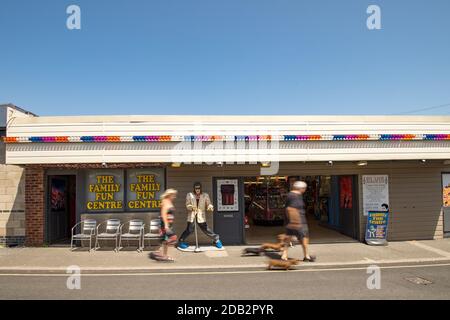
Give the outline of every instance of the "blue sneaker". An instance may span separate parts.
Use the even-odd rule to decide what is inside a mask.
[[[180,242],[178,246],[180,249],[187,249],[189,246],[189,244],[185,242]]]
[[[219,240],[218,239],[215,243],[215,246],[219,249],[221,249],[223,246],[221,241]]]

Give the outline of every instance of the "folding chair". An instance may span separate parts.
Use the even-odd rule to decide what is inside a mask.
[[[149,240],[149,241],[153,240],[157,240],[161,241],[161,233],[160,235],[161,229],[161,220],[159,219],[154,219],[150,221],[149,232],[144,234],[143,241],[143,247],[145,247],[145,240]]]
[[[143,237],[145,224],[142,220],[134,219],[125,223],[120,227],[120,231],[119,250],[122,248],[122,240],[131,240],[138,241],[138,247],[137,251],[142,252],[143,247],[142,242],[143,244]],[[124,226],[128,226],[128,232],[124,233],[123,232],[123,228]]]
[[[100,249],[99,240],[115,240],[115,246],[114,251],[118,252],[119,243],[120,235],[120,229],[121,223],[119,219],[109,219],[97,225],[97,233],[95,246],[95,250]],[[106,223],[106,227],[105,232],[100,232],[100,227],[105,225]]]
[[[71,231],[71,246],[70,248],[72,252],[73,250],[73,245],[74,241],[79,240],[80,240],[80,242],[84,240],[89,240],[89,253],[92,249],[92,240],[96,235],[96,227],[97,223],[96,220],[92,219],[86,219],[82,221],[81,221],[74,226]],[[80,225],[81,225],[81,233],[75,234],[76,227]]]

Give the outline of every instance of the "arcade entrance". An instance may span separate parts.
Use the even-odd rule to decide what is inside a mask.
[[[71,228],[76,224],[76,175],[48,175],[47,202],[46,227],[46,242],[49,244],[65,244],[70,243]]]
[[[357,235],[358,220],[357,189],[357,181],[356,176],[280,176],[248,177],[244,179],[245,215],[244,221],[245,229],[245,240],[247,244],[259,244],[263,242],[274,242],[277,234],[284,233],[284,221],[286,197],[293,183],[298,180],[303,180],[309,185],[304,197],[311,239],[311,243],[353,242]]]

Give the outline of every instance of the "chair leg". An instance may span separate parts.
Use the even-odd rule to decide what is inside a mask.
[[[73,235],[71,238],[71,242],[70,251],[73,251]]]

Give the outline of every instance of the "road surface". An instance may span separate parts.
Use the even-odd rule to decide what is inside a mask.
[[[296,270],[286,271],[234,271],[159,273],[131,274],[111,274],[81,275],[80,281],[69,281],[73,285],[80,284],[81,289],[67,289],[68,275],[15,275],[0,275],[0,299],[450,299],[450,263],[444,264],[413,266],[387,266],[381,268],[380,289],[367,289],[367,280],[370,275],[365,267],[334,269]]]

